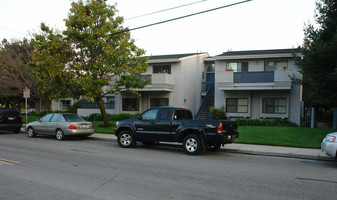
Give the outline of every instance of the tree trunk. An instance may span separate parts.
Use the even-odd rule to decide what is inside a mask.
[[[110,126],[107,115],[104,105],[103,101],[102,96],[99,96],[97,99],[97,100],[101,113],[104,124],[104,127],[108,127]]]

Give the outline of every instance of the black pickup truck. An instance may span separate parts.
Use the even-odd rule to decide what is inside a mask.
[[[119,121],[116,123],[117,127],[114,134],[117,136],[117,140],[119,145],[124,148],[134,147],[137,141],[141,141],[144,145],[149,145],[157,143],[161,141],[170,142],[176,142],[183,143],[183,148],[187,154],[193,155],[198,154],[201,150],[206,149],[213,151],[216,151],[220,149],[221,145],[231,143],[238,137],[238,131],[237,133],[238,126],[236,121],[224,120],[194,120],[191,111],[187,109],[179,107],[158,107],[156,108],[151,108],[135,118],[126,120]]]

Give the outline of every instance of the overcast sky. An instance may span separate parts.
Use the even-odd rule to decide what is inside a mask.
[[[146,55],[156,55],[201,52],[208,52],[212,57],[227,51],[272,49],[295,48],[302,44],[304,35],[303,30],[305,24],[314,23],[315,0],[252,0],[252,1],[187,18],[137,30],[131,32],[132,37],[136,40],[137,46],[146,50]],[[13,38],[22,39],[23,37],[30,38],[30,33],[38,32],[40,23],[43,22],[53,28],[64,29],[64,21],[70,9],[71,0],[0,0],[1,4],[0,11],[0,40],[5,38],[9,40]],[[126,19],[125,26],[131,28],[138,27],[206,10],[239,2],[244,0],[141,0],[108,0],[109,4],[117,3],[118,14]],[[128,19],[141,15],[165,9],[179,6],[185,4],[193,4],[188,6],[135,19]]]

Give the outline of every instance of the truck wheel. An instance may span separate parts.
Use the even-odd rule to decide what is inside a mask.
[[[125,130],[120,133],[119,134],[117,138],[118,143],[120,147],[125,148],[130,148],[135,146],[136,142],[134,138],[130,132],[131,131]]]
[[[183,141],[183,148],[186,153],[190,155],[195,155],[199,153],[202,149],[202,144],[200,139],[197,135],[191,134],[186,136]]]
[[[207,145],[207,149],[210,151],[213,151],[214,152],[219,150],[221,146],[221,144],[214,144],[212,145]]]

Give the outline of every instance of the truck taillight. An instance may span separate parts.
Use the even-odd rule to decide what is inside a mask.
[[[217,128],[217,133],[220,133],[218,134],[222,133],[223,129],[223,125],[221,121]]]

